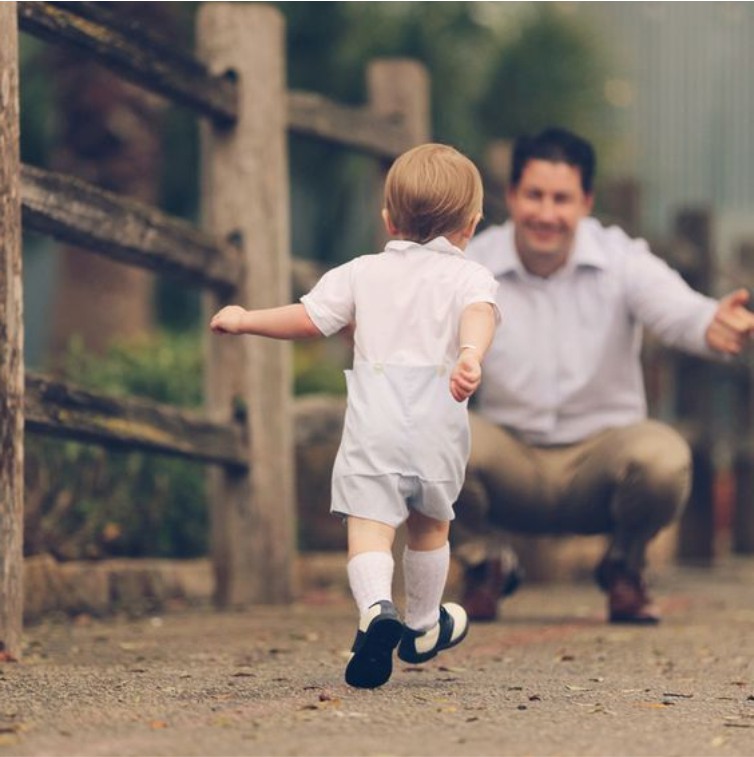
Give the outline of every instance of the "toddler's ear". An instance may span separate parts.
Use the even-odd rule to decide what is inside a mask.
[[[381,214],[386,230],[390,236],[398,236],[398,230],[393,223],[388,212],[386,208],[382,208]]]
[[[470,239],[474,235],[477,225],[481,221],[482,217],[482,213],[476,213],[466,228],[463,233],[464,237]]]

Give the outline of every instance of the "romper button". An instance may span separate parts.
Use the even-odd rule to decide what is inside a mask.
[[[374,369],[375,373],[380,374],[383,372],[383,365],[380,363],[375,363],[374,365]]]
[[[446,368],[444,365],[441,365],[437,366],[437,375],[441,376],[445,374],[446,372]]]

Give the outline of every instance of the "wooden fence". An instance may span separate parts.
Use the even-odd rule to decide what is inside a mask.
[[[291,273],[289,242],[287,140],[288,129],[368,153],[383,163],[429,137],[428,80],[424,68],[411,61],[373,61],[368,70],[368,104],[349,108],[313,93],[286,91],[283,18],[275,8],[263,4],[209,3],[200,8],[197,24],[198,58],[180,53],[137,23],[114,18],[100,3],[9,2],[0,4],[0,322],[3,343],[0,378],[0,652],[14,658],[20,657],[23,607],[23,430],[118,447],[175,455],[210,463],[211,554],[219,606],[260,602],[286,602],[291,599],[295,525],[290,345],[269,340],[206,338],[206,416],[141,400],[104,397],[24,370],[22,306],[22,226],[119,261],[183,279],[203,288],[207,315],[230,301],[265,308],[289,301]],[[202,119],[202,228],[70,177],[19,163],[18,29],[87,52],[123,77],[195,111]]]
[[[674,422],[691,445],[693,456],[693,484],[690,498],[680,524],[677,556],[680,561],[699,565],[710,564],[729,549],[735,554],[754,555],[754,453],[751,430],[754,425],[754,366],[750,350],[739,359],[717,362],[651,345],[645,356],[651,414]],[[670,233],[664,242],[653,242],[652,247],[676,269],[694,289],[712,295],[726,294],[740,287],[754,288],[754,275],[739,262],[730,269],[724,286],[718,285],[721,250],[715,250],[714,235],[715,215],[709,208],[683,208],[675,215]],[[744,259],[747,244],[743,244],[739,258]]]

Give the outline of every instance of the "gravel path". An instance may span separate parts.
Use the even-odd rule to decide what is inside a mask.
[[[390,683],[375,692],[348,689],[341,674],[355,627],[351,601],[337,594],[315,596],[290,608],[264,607],[241,613],[216,613],[206,610],[177,611],[150,618],[49,622],[29,628],[24,662],[0,664],[0,755],[487,755],[754,755],[754,560],[739,560],[712,571],[675,570],[662,576],[654,588],[667,617],[659,628],[612,627],[603,623],[603,597],[590,585],[526,586],[504,605],[504,618],[496,624],[474,625],[465,643],[420,668],[398,664]]]

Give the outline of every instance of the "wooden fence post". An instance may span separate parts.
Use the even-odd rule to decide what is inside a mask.
[[[750,555],[754,554],[754,452],[750,441],[747,440],[740,444],[735,456],[734,463],[735,489],[735,503],[732,527],[732,551],[736,554]]]
[[[715,481],[714,448],[711,394],[711,367],[705,359],[685,354],[678,354],[673,357],[676,375],[676,410],[680,421],[689,423],[692,428],[691,440],[693,463],[693,475],[692,490],[679,527],[678,561],[696,564],[712,564],[715,556]],[[691,286],[704,293],[710,293],[712,286],[712,214],[707,208],[681,210],[675,218],[675,236],[694,250],[693,264],[681,271]]]
[[[428,72],[424,66],[416,61],[405,59],[377,59],[370,62],[367,71],[367,89],[370,108],[380,116],[393,117],[400,120],[407,133],[407,149],[431,140],[430,89],[430,82]],[[376,173],[374,195],[374,217],[379,219],[382,206],[383,186],[387,166],[381,164]],[[381,249],[388,240],[381,219],[376,226],[375,250]]]
[[[732,550],[735,554],[754,555],[754,357],[750,349],[746,357],[746,369],[741,381],[741,392],[736,396],[740,403],[734,410],[741,422],[736,435],[737,443],[734,459],[735,502],[732,525]],[[737,262],[736,279],[752,293],[754,286],[754,240],[746,239],[739,243],[736,256]],[[754,302],[749,302],[750,309],[754,309]]]
[[[203,127],[202,138],[202,205],[206,225],[218,235],[236,238],[243,249],[244,270],[234,291],[224,301],[214,295],[206,296],[207,315],[228,301],[255,308],[287,304],[290,300],[291,269],[289,243],[287,140],[287,109],[285,71],[284,24],[281,14],[269,4],[204,3],[199,13],[197,35],[199,55],[216,75],[232,71],[239,88],[239,117],[233,128]],[[207,399],[211,419],[228,422],[235,412],[245,419],[250,451],[248,476],[217,469],[211,474],[212,553],[216,582],[216,601],[222,606],[255,602],[283,603],[292,600],[292,570],[294,542],[294,461],[291,412],[291,344],[250,337],[222,337],[214,335],[207,338]]]
[[[23,589],[22,582],[23,560],[22,544],[23,534],[23,407],[24,385],[22,301],[22,278],[19,131],[19,92],[17,10],[15,2],[0,3],[0,341],[2,345],[0,352],[0,660],[4,654],[16,659],[20,658],[23,608]]]

